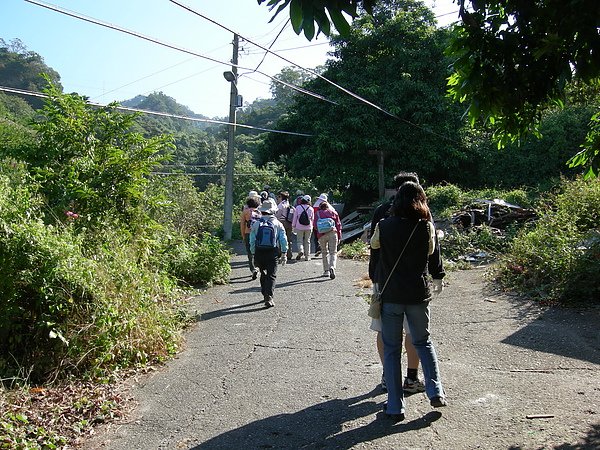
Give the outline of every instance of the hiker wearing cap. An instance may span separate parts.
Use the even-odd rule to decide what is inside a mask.
[[[315,252],[314,256],[317,257],[321,254],[321,245],[317,236],[316,221],[313,225],[313,238],[314,242]],[[326,193],[321,193],[315,202],[313,206],[315,214],[315,218],[320,205],[324,201],[328,201],[328,197]]]
[[[301,190],[297,190],[296,193],[296,197],[293,203],[293,206],[297,206],[301,204],[302,198],[304,196],[304,192]]]
[[[272,191],[271,193],[271,188],[269,185],[265,185],[263,188],[263,192],[266,192],[268,197],[269,198],[274,199],[272,200],[277,201],[275,194]]]
[[[322,250],[323,276],[328,276],[332,279],[336,278],[335,271],[337,259],[337,247],[341,237],[341,223],[337,211],[326,201],[322,201],[316,211],[315,220],[315,224],[316,235]]]
[[[251,231],[251,227],[254,222],[262,217],[262,215],[258,209],[260,202],[260,198],[255,191],[250,191],[250,192],[240,216],[240,228],[241,236],[245,246],[247,254],[249,267],[253,281],[257,278],[258,273],[258,269],[255,267],[253,254],[250,250],[250,245],[249,236]]]
[[[249,239],[251,252],[254,256],[254,261],[260,272],[260,276],[261,292],[263,296],[265,307],[269,308],[274,306],[273,297],[276,277],[278,266],[278,258],[284,264],[286,260],[286,254],[288,246],[285,229],[281,223],[275,216],[277,209],[277,205],[272,199],[268,198],[262,204],[259,209],[262,215],[261,219],[255,221],[252,225]]]
[[[292,225],[294,210],[293,206],[290,205],[289,200],[289,193],[286,191],[280,191],[278,197],[278,210],[275,216],[282,224],[286,231],[286,236],[288,241],[287,258],[288,261],[292,259]]]
[[[310,241],[314,219],[314,211],[310,204],[312,198],[308,195],[304,195],[299,205],[295,207],[295,211],[292,224],[293,231],[297,236],[298,253],[296,259],[297,260],[301,260],[303,256],[307,262],[310,258]]]

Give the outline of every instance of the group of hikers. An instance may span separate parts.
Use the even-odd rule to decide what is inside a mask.
[[[339,215],[333,206],[329,203],[327,194],[322,193],[311,206],[311,196],[298,191],[296,199],[291,202],[288,191],[280,191],[277,196],[271,193],[269,186],[265,186],[260,194],[256,191],[250,191],[240,217],[240,230],[246,249],[252,279],[256,279],[260,272],[260,282],[264,303],[267,308],[274,306],[273,294],[278,267],[293,259],[292,240],[295,234],[298,249],[296,257],[297,261],[309,261],[311,252],[311,236],[315,236],[315,257],[321,256],[323,267],[323,275],[334,280],[336,276],[337,250],[342,234],[342,228]]]
[[[402,172],[394,177],[395,196],[375,209],[371,224],[370,243],[369,276],[373,282],[373,294],[381,300],[381,308],[371,322],[371,329],[377,332],[377,350],[383,365],[381,386],[389,395],[384,407],[385,415],[397,423],[405,419],[405,393],[425,392],[433,407],[445,407],[447,403],[441,380],[436,351],[430,337],[430,316],[429,301],[443,290],[442,280],[445,276],[438,239],[425,193],[416,174],[411,172]],[[278,264],[284,264],[293,257],[291,246],[292,235],[296,235],[298,250],[296,260],[310,260],[310,235],[315,235],[321,252],[323,265],[323,275],[335,280],[338,244],[341,238],[341,222],[338,214],[328,201],[327,194],[321,194],[312,206],[310,196],[299,192],[295,200],[290,202],[288,191],[281,191],[277,197],[269,193],[269,187],[265,186],[262,193],[250,192],[240,219],[240,225],[248,256],[248,260],[252,278],[256,279],[260,271],[261,290],[266,308],[274,306],[273,291]],[[403,333],[408,361],[406,375],[403,381],[401,366]],[[419,380],[418,373],[419,362],[422,367],[424,383]]]

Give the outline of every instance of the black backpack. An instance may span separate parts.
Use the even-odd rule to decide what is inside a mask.
[[[304,206],[302,206],[303,210],[299,217],[299,218],[298,222],[303,225],[310,225],[310,220],[307,213],[307,208],[304,208]]]

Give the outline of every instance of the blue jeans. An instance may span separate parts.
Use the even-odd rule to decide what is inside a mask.
[[[402,385],[402,373],[401,364],[403,323],[405,314],[411,332],[412,342],[416,349],[420,359],[424,376],[426,392],[429,399],[445,396],[441,380],[435,348],[430,338],[429,325],[430,319],[428,301],[417,304],[401,304],[384,302],[381,315],[382,325],[382,337],[384,345],[384,369],[388,395],[387,414],[399,414],[405,412],[405,400]]]

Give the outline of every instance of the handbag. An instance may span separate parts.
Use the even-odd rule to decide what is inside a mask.
[[[411,233],[400,254],[388,276],[383,288],[379,291],[378,287],[374,288],[374,292],[371,296],[371,300],[368,311],[368,316],[375,319],[380,319],[381,316],[382,302],[381,296],[387,285],[403,254],[415,231],[417,227],[419,222],[418,221]]]

